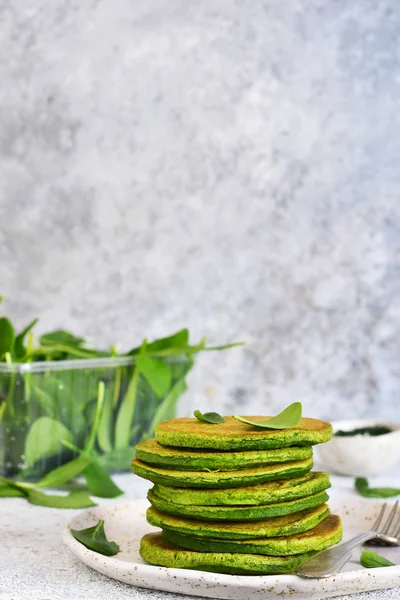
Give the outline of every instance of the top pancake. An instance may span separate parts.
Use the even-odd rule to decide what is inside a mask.
[[[329,441],[332,435],[332,426],[328,423],[318,419],[302,418],[299,424],[294,428],[278,430],[256,428],[241,422],[231,417],[224,417],[225,422],[217,425],[204,423],[195,418],[179,418],[167,420],[157,425],[155,435],[157,441],[162,445],[189,448],[211,448],[215,450],[260,450],[293,446],[308,446]],[[243,418],[253,421],[263,421],[273,417],[257,416],[247,416]]]

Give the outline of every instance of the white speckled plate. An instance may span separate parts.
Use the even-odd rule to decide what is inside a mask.
[[[298,600],[320,599],[365,591],[392,588],[400,585],[400,566],[373,569],[369,570],[362,568],[359,563],[359,550],[355,551],[351,562],[346,565],[343,572],[334,577],[316,580],[304,579],[291,575],[269,576],[239,576],[219,574],[191,570],[173,569],[148,565],[140,557],[138,552],[140,539],[144,534],[156,530],[145,522],[145,512],[148,505],[147,500],[138,500],[130,502],[93,508],[83,512],[71,520],[63,533],[64,542],[79,559],[88,566],[109,577],[134,586],[203,597],[236,600],[260,599],[289,597]],[[330,506],[332,511],[341,515],[344,523],[346,539],[368,529],[369,525],[376,515],[379,507],[379,501],[359,498],[347,492],[336,491],[331,494]],[[70,528],[81,529],[92,526],[100,519],[104,519],[106,532],[109,539],[117,542],[121,548],[120,553],[113,557],[106,557],[89,550],[74,539],[70,532]],[[400,548],[385,548],[378,551],[394,562],[400,563]]]

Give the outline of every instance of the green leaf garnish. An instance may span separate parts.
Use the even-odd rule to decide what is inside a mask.
[[[368,568],[377,568],[382,567],[395,566],[395,564],[373,551],[369,550],[364,550],[360,557],[360,562],[363,567]]]
[[[210,424],[219,424],[224,423],[224,420],[222,416],[215,412],[210,412],[202,414],[199,410],[195,410],[194,415],[199,421]]]
[[[84,545],[88,549],[106,556],[115,556],[120,550],[119,546],[116,542],[107,540],[104,528],[104,520],[100,520],[95,526],[81,530],[70,529],[71,533],[77,541]]]
[[[287,429],[296,427],[299,423],[302,417],[302,406],[300,402],[294,402],[276,416],[264,421],[250,421],[237,415],[232,415],[235,419],[246,424],[261,428],[270,429]]]
[[[371,488],[370,489],[368,479],[359,477],[355,479],[355,488],[359,494],[365,497],[376,498],[387,498],[396,496],[400,494],[400,488],[383,487]]]

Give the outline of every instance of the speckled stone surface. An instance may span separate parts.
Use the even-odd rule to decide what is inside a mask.
[[[112,598],[135,600],[143,599],[154,600],[181,600],[185,596],[136,588],[111,580],[81,564],[62,543],[61,536],[63,526],[80,511],[51,509],[33,506],[20,499],[0,499],[0,533],[1,537],[0,552],[0,600],[18,600],[28,598],[32,600],[105,600]],[[115,476],[116,483],[126,492],[121,501],[145,496],[147,483],[130,474]],[[400,587],[396,589],[343,596],[342,600],[398,600],[400,596]],[[371,481],[376,485],[398,481],[400,474],[395,472],[385,479],[375,479]],[[332,478],[333,485],[339,485],[340,478]],[[117,501],[113,499],[99,502],[113,504]]]
[[[273,412],[294,399],[303,401],[308,415],[317,404],[320,416],[330,418],[398,414],[400,315],[399,249],[400,63],[399,43],[400,7],[398,0],[298,0],[294,3],[273,1],[187,0],[109,3],[95,0],[27,0],[19,2],[4,1],[0,5],[0,292],[7,296],[4,307],[20,326],[39,315],[43,329],[66,326],[104,344],[120,342],[121,347],[188,325],[198,339],[205,333],[212,342],[246,339],[246,349],[202,358],[191,380],[191,405],[214,406],[227,411]]]

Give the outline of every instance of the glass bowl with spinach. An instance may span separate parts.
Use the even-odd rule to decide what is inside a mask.
[[[179,398],[186,390],[186,376],[193,366],[196,354],[202,351],[225,349],[239,344],[208,347],[204,338],[198,344],[190,345],[188,329],[183,329],[170,336],[149,343],[145,342],[120,356],[113,347],[108,351],[91,349],[84,339],[61,329],[42,335],[35,344],[32,331],[36,323],[36,318],[18,334],[8,317],[1,317],[0,322],[0,476],[38,478],[76,457],[92,455],[109,472],[129,469],[134,447],[139,441],[153,436],[155,427],[160,421],[175,417]]]

